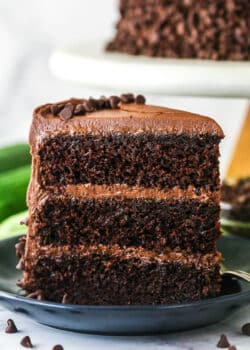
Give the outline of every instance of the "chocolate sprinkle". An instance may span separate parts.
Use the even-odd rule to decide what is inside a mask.
[[[243,325],[242,328],[242,333],[245,335],[250,336],[250,323],[247,323]]]
[[[25,336],[21,341],[20,344],[24,347],[29,348],[33,348],[33,343],[32,345],[31,340],[29,336]]]
[[[64,350],[63,346],[58,344],[59,345],[55,345],[52,350]]]
[[[7,322],[7,326],[5,330],[5,333],[11,334],[13,333],[17,333],[18,331],[14,322],[12,319],[8,319]]]
[[[228,348],[230,345],[230,343],[229,343],[227,338],[226,335],[222,334],[218,343],[217,342],[217,347],[220,348]]]
[[[81,115],[85,115],[86,113],[90,113],[98,110],[107,109],[118,109],[121,103],[127,104],[134,103],[141,104],[145,104],[146,100],[144,96],[140,95],[135,97],[133,93],[127,93],[120,96],[111,96],[108,98],[102,95],[99,99],[95,99],[91,97],[87,100],[85,99],[79,100],[79,103],[68,102],[65,106],[63,103],[55,104],[50,105],[49,110],[45,109],[44,112],[52,113],[55,117],[59,115],[62,120],[66,120],[70,119],[74,116]]]

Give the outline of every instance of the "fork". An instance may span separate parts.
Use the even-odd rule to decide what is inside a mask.
[[[239,278],[244,280],[249,283],[250,283],[250,273],[246,272],[247,271],[235,270],[227,270],[223,264],[221,264],[221,268],[220,271],[221,275],[231,275]]]

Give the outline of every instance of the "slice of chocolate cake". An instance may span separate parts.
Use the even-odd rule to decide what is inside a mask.
[[[49,104],[39,107],[35,110],[30,133],[30,142],[33,161],[32,176],[27,197],[29,209],[28,232],[25,250],[23,239],[17,247],[21,259],[20,265],[24,269],[23,278],[19,283],[31,296],[59,302],[82,304],[136,304],[171,303],[196,300],[218,295],[221,281],[219,272],[220,254],[216,250],[216,241],[220,235],[219,213],[220,187],[218,162],[220,141],[223,136],[222,130],[212,119],[182,111],[146,105],[143,97],[127,94],[120,97],[93,99],[73,99],[55,104]]]
[[[135,55],[140,55],[175,58],[194,58],[216,60],[250,60],[250,27],[249,23],[250,13],[250,0],[217,0],[213,1],[201,0],[119,0],[120,18],[117,24],[117,31],[113,40],[108,44],[107,49],[110,51],[117,51]]]

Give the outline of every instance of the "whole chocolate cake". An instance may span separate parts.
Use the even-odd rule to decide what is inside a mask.
[[[32,176],[27,197],[29,211],[27,240],[21,239],[17,246],[17,252],[21,259],[19,265],[23,270],[23,278],[18,284],[33,297],[66,303],[89,304],[136,304],[171,303],[196,300],[217,295],[220,291],[221,280],[219,271],[220,255],[216,250],[216,241],[220,235],[219,215],[220,185],[218,164],[219,146],[223,133],[215,121],[209,118],[177,110],[146,105],[144,97],[125,94],[120,97],[93,99],[73,99],[55,104],[47,104],[35,109],[30,134],[30,142],[33,161]]]
[[[117,32],[113,40],[107,45],[107,50],[112,51],[117,51],[135,55],[142,55],[175,58],[195,58],[217,60],[250,60],[250,0],[120,0],[120,19],[117,25]]]

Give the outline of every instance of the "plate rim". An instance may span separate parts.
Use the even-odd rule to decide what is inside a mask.
[[[20,302],[34,306],[44,307],[48,307],[56,309],[63,309],[69,311],[87,311],[85,310],[92,311],[134,311],[158,311],[182,309],[186,309],[192,307],[197,307],[208,306],[212,304],[221,303],[227,303],[235,301],[241,301],[243,305],[249,300],[250,304],[250,285],[248,290],[241,292],[223,295],[216,297],[198,300],[193,302],[189,302],[174,304],[158,304],[124,305],[90,305],[68,304],[64,304],[48,301],[41,301],[12,293],[0,290],[0,303],[2,299],[9,301],[16,301]]]

